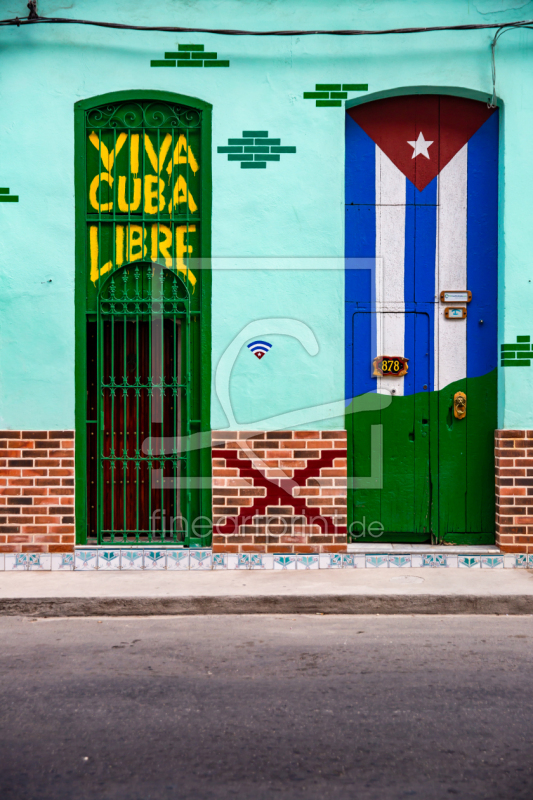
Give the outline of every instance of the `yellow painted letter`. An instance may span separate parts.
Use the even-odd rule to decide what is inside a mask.
[[[141,200],[141,178],[133,178],[133,202],[129,204],[126,200],[126,176],[119,176],[118,181],[118,207],[120,211],[126,213],[134,211],[139,208]]]
[[[183,261],[183,256],[191,254],[193,250],[192,246],[185,244],[185,236],[189,233],[196,232],[196,226],[192,224],[193,225],[184,225],[176,226],[175,231],[175,256],[176,270],[185,275],[193,287],[197,284],[197,279],[190,269],[186,267]]]
[[[168,212],[172,213],[172,202],[175,208],[182,203],[187,202],[190,212],[193,213],[197,210],[197,206],[192,195],[188,189],[187,184],[182,175],[179,175],[176,180],[173,192],[173,200],[169,204]]]
[[[173,158],[169,163],[167,167],[167,173],[171,176],[172,165],[183,164],[188,163],[195,174],[198,170],[198,164],[194,155],[191,149],[187,144],[186,136],[182,134],[179,138],[174,150]],[[181,152],[185,149],[185,155],[181,156]]]
[[[122,265],[124,261],[124,225],[116,225],[116,266]]]
[[[98,269],[99,261],[98,226],[90,226],[89,231],[90,266],[90,280],[95,284],[100,276],[112,269],[112,263],[110,260],[102,266],[101,270]]]
[[[89,139],[95,148],[99,151],[102,162],[106,171],[110,173],[113,168],[115,156],[117,156],[127,139],[127,133],[121,133],[118,137],[114,148],[110,152],[104,142],[100,140],[97,134],[94,131],[90,133]]]
[[[152,225],[151,240],[151,259],[156,262],[160,254],[165,258],[165,264],[168,268],[172,266],[172,256],[169,249],[172,245],[172,230],[168,226],[156,223]],[[158,238],[161,236],[165,237],[162,239]]]
[[[146,214],[154,214],[164,209],[165,205],[165,199],[163,193],[165,186],[164,181],[157,176],[151,175],[145,175],[145,192],[144,209]],[[153,202],[158,199],[158,204]]]
[[[131,225],[129,228],[128,241],[128,261],[142,260],[146,255],[147,249],[144,240],[146,237],[146,231],[141,225]],[[138,248],[137,252],[133,251]]]
[[[112,211],[113,202],[104,203],[100,204],[97,195],[98,189],[101,181],[106,181],[111,188],[114,180],[112,176],[106,173],[102,173],[95,176],[91,183],[89,191],[89,199],[93,208],[100,212]]]
[[[154,148],[148,134],[144,135],[145,148],[154,172],[159,175],[169,150],[172,140],[171,134],[166,135],[160,148],[159,154],[156,156]]]

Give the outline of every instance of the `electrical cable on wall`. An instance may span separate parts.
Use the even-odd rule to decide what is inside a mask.
[[[502,34],[512,29],[523,28],[533,30],[533,20],[524,20],[506,23],[493,23],[387,29],[377,30],[295,30],[255,31],[232,29],[214,29],[195,27],[161,26],[147,26],[56,17],[42,17],[37,14],[37,0],[30,0],[27,5],[29,12],[28,17],[0,20],[0,26],[22,26],[40,24],[70,24],[94,26],[122,30],[181,33],[202,33],[232,36],[302,36],[313,35],[360,36],[423,33],[454,31],[497,30],[491,44],[492,96],[488,102],[489,107],[497,107],[496,91],[496,72],[495,53],[497,42]]]
[[[426,27],[418,27],[372,30],[359,30],[355,29],[337,30],[290,30],[256,31],[233,29],[215,29],[195,27],[160,26],[148,26],[57,17],[44,17],[37,15],[37,0],[32,0],[28,3],[29,15],[25,18],[14,18],[0,21],[0,26],[21,26],[39,24],[75,24],[127,30],[181,33],[203,33],[234,36],[294,36],[317,35],[354,36],[425,33],[443,31],[462,31],[492,29],[505,29],[509,28],[533,26],[533,20],[527,20],[505,23],[492,23]]]

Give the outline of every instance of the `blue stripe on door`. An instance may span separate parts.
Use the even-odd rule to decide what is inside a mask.
[[[429,385],[425,369],[414,371],[414,363],[421,358],[424,364],[433,364],[434,338],[434,314],[428,310],[429,331],[419,343],[414,331],[415,315],[409,312],[415,310],[426,312],[427,304],[432,305],[435,301],[435,267],[437,224],[437,178],[433,181],[420,193],[412,184],[407,178],[407,196],[413,197],[413,188],[416,194],[417,205],[407,205],[406,210],[405,237],[405,264],[404,299],[406,311],[405,324],[405,355],[408,359],[414,378],[404,383],[404,395],[433,390],[433,374],[430,370]]]
[[[467,309],[467,377],[479,377],[491,371],[497,366],[497,277],[498,233],[498,111],[496,111],[468,142],[467,221],[467,287],[472,293],[472,300]]]
[[[376,231],[375,158],[376,145],[355,121],[346,113],[345,220],[345,254],[346,258],[345,281],[345,339],[346,349],[345,372],[346,400],[368,391],[375,391],[376,382],[370,376],[372,326],[375,322],[375,316],[369,313],[353,315],[357,306],[369,307],[372,300],[372,290],[375,277],[374,268]]]
[[[353,367],[349,366],[352,374],[351,396],[356,397],[364,393],[376,391],[377,385],[376,378],[372,377],[372,363],[373,355],[371,351],[371,332],[375,322],[376,314],[368,311],[356,311],[348,325],[353,337]]]
[[[435,177],[427,187],[421,191],[416,188],[413,183],[406,178],[406,201],[408,204],[421,205],[436,205],[437,201],[437,177]]]
[[[376,200],[375,187],[375,143],[350,116],[346,113],[345,172],[345,204],[354,204],[375,205]]]

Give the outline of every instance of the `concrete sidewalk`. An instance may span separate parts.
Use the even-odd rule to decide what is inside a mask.
[[[366,614],[533,614],[533,570],[477,570],[436,568],[432,569],[319,570],[298,572],[264,571],[123,572],[119,571],[25,572],[0,573],[0,615],[60,616],[220,614],[303,613]]]

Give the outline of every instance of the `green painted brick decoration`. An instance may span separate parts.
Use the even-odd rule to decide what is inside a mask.
[[[280,138],[269,138],[268,131],[264,130],[242,131],[242,138],[228,138],[228,145],[218,146],[216,152],[227,155],[228,161],[239,161],[242,169],[253,168],[265,169],[268,162],[277,162],[281,160],[281,154],[296,154],[296,146],[282,146]]]
[[[178,44],[178,51],[171,51],[165,52],[165,59],[155,59],[150,61],[150,67],[177,67],[181,68],[206,67],[210,68],[217,67],[230,67],[230,61],[225,59],[219,59],[217,52],[210,51],[205,53],[205,45],[189,44]]]
[[[348,96],[348,92],[359,91],[368,91],[368,84],[351,84],[317,83],[315,86],[315,91],[307,91],[303,92],[303,99],[314,99],[316,107],[342,107],[342,100],[346,100]]]
[[[501,367],[508,367],[513,366],[522,367],[529,367],[533,358],[533,353],[531,345],[531,336],[517,336],[515,344],[501,344]]]
[[[5,187],[0,189],[0,202],[7,202],[12,203],[19,202],[19,196],[14,195],[10,195],[10,189]]]

